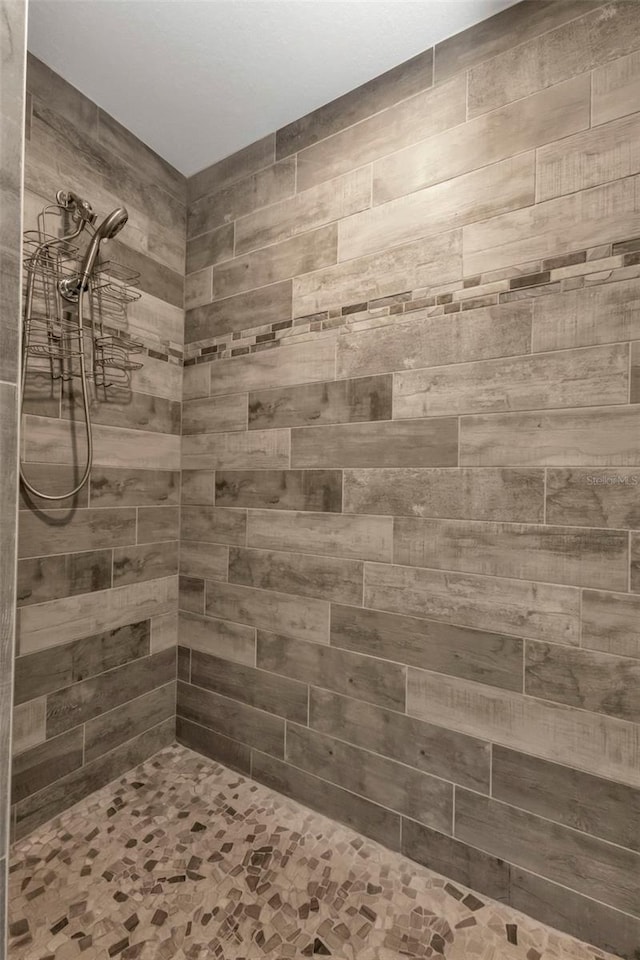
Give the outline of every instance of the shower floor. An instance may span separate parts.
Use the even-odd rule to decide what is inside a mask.
[[[329,956],[342,960],[396,960],[400,957],[444,957],[448,960],[588,960],[608,956],[476,894],[247,779],[184,748],[173,745],[15,845],[11,870],[9,915],[11,960],[52,960],[120,958],[253,960]]]

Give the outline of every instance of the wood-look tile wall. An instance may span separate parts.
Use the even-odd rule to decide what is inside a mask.
[[[193,177],[189,183],[180,568],[178,739],[277,788],[455,879],[628,958],[640,950],[640,772],[640,204],[640,9],[635,2],[522,2]]]
[[[37,211],[61,189],[76,191],[93,205],[100,218],[120,203],[128,208],[129,220],[118,240],[105,245],[106,254],[140,272],[141,299],[129,307],[126,329],[144,344],[143,368],[133,373],[130,386],[114,386],[92,394],[94,464],[89,485],[73,501],[52,505],[22,496],[19,524],[17,585],[19,621],[15,679],[14,755],[12,793],[15,836],[24,834],[174,739],[179,544],[180,446],[184,312],[183,307],[186,180],[115,121],[36,59],[29,57],[27,79],[29,102],[25,175],[24,228],[34,228]],[[85,445],[77,385],[61,384],[35,372],[28,380],[22,443],[27,474],[38,488],[57,494],[72,485],[73,463],[83,462]]]
[[[19,335],[21,307],[21,211],[23,139],[23,116],[25,107],[26,7],[24,0],[0,0],[0,195],[0,576],[0,956],[5,956],[7,871],[10,815],[11,724],[13,659],[15,636],[15,597],[17,528]]]

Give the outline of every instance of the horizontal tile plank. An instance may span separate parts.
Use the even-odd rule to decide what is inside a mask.
[[[182,444],[182,464],[185,469],[204,469],[223,470],[246,469],[276,469],[289,467],[290,436],[288,430],[263,430],[226,433],[208,433],[184,436]]]
[[[453,788],[450,784],[387,759],[363,751],[358,748],[294,724],[287,724],[286,759],[295,766],[350,791],[446,833],[452,831]]]
[[[247,429],[247,394],[238,394],[233,396],[205,398],[184,401],[182,408],[182,435],[221,433]]]
[[[417,369],[528,353],[531,334],[531,304],[523,301],[481,308],[457,314],[431,317],[422,311],[413,317],[374,330],[346,333],[338,340],[337,373],[338,377],[359,376]]]
[[[90,493],[92,506],[104,507],[127,506],[170,505],[178,503],[180,486],[180,471],[146,470],[94,467],[90,477]]]
[[[83,727],[77,727],[72,730],[50,739],[14,757],[11,774],[11,802],[16,803],[41,790],[50,784],[81,766],[83,762]]]
[[[498,577],[510,577],[623,591],[627,584],[629,555],[627,534],[621,531],[591,530],[576,527],[449,520],[431,520],[396,518],[394,525],[394,562],[400,564],[466,572]]]
[[[588,410],[550,411],[539,413],[502,414],[462,417],[460,425],[460,465],[485,466],[533,465],[538,466],[590,466],[595,467],[618,466],[640,466],[640,450],[636,441],[640,431],[640,408],[619,406],[608,408],[593,408]]]
[[[640,819],[640,791],[618,783],[495,745],[493,749],[492,792],[496,799],[543,817],[634,850],[640,851],[640,835],[636,827]]]
[[[296,344],[286,344],[273,349],[240,357],[223,360],[209,367],[215,367],[211,383],[211,395],[217,396],[278,386],[282,387],[294,384],[328,380],[333,379],[335,372],[335,342],[330,338]]]
[[[187,344],[241,331],[249,328],[271,324],[291,318],[292,285],[291,280],[286,280],[257,289],[212,301],[212,288],[211,272],[207,271],[205,277],[200,274],[191,275],[190,280],[195,284],[193,277],[201,278],[199,285],[192,297],[197,297],[197,302],[192,307],[188,302],[185,320],[185,340]]]
[[[254,751],[252,757],[252,777],[270,788],[350,827],[391,849],[398,849],[400,844],[400,817],[382,807],[295,767]]]
[[[574,587],[535,583],[530,581],[444,572],[413,567],[366,564],[364,606],[490,631],[575,645],[579,643],[579,591]]]
[[[177,742],[200,754],[248,776],[251,768],[251,748],[219,733],[179,716],[176,719],[176,736]]]
[[[594,527],[607,527],[623,529],[640,527],[640,471],[633,468],[619,468],[615,470],[589,469],[564,469],[556,468],[547,470],[546,487],[546,522],[553,524],[572,524]]]
[[[636,51],[607,63],[593,71],[592,78],[592,121],[594,125],[603,123],[636,112],[640,99],[640,51]]]
[[[329,604],[325,601],[305,598],[243,586],[207,581],[205,611],[207,615],[244,624],[262,629],[321,643],[328,643],[329,621]]]
[[[633,786],[640,786],[638,759],[640,752],[640,728],[628,722],[478,684],[410,668],[408,684],[408,713],[425,721],[442,724],[461,733],[484,738],[498,744]]]
[[[178,572],[178,543],[174,540],[161,542],[116,548],[113,557],[113,582],[114,586],[154,579],[160,577],[175,576]]]
[[[222,507],[242,507],[278,510],[307,510],[334,513],[340,513],[342,502],[342,472],[338,470],[271,470],[217,471],[215,479],[215,502]]]
[[[145,731],[174,718],[176,697],[174,680],[133,700],[88,721],[85,727],[85,762],[89,762]]]
[[[570,649],[552,644],[536,643],[528,641],[526,645],[525,658],[525,692],[529,695],[636,723],[640,722],[640,663],[631,659],[583,649]]]
[[[80,594],[109,588],[111,584],[112,550],[100,550],[87,552],[58,555],[51,557],[38,557],[19,560],[17,570],[17,606],[45,601],[60,597]]]
[[[209,690],[178,681],[177,706],[178,716],[209,728],[218,733],[250,746],[280,757],[284,757],[284,739],[285,723],[284,719],[235,700],[217,694]]]
[[[257,638],[257,666],[263,669],[361,700],[391,709],[404,710],[405,700],[405,673],[401,666],[370,657],[274,634],[259,631]]]
[[[465,736],[444,727],[426,723],[408,716],[312,687],[310,693],[309,726],[315,730],[408,765],[413,768],[485,793],[489,792],[490,745],[471,736]]]
[[[68,553],[75,551],[103,549],[136,542],[136,510],[132,508],[81,509],[71,512],[67,510],[51,510],[46,513],[29,511],[22,514],[19,529],[18,557],[37,557],[55,553]]]
[[[179,538],[180,507],[175,506],[140,506],[138,510],[137,539],[138,543],[146,543],[151,541],[174,540]]]
[[[311,513],[251,510],[249,514],[247,541],[249,546],[267,549],[301,551],[313,542],[314,553],[356,559],[390,561],[392,552],[392,522],[390,518],[343,516],[336,516],[329,513]]]
[[[179,642],[182,647],[204,652],[220,658],[251,666],[255,666],[256,656],[256,628],[227,621],[180,612],[179,617]]]
[[[511,690],[522,690],[523,658],[523,642],[516,638],[443,623],[377,611],[332,604],[330,642],[335,647],[418,667]],[[338,691],[354,696],[348,689]],[[384,668],[390,668],[391,664],[383,663]]]
[[[450,365],[403,372],[394,374],[394,418],[409,418],[460,414],[587,406],[626,403],[628,395],[629,362],[627,345],[614,345],[561,351],[530,356]]]
[[[640,659],[640,632],[637,627],[640,622],[640,597],[632,596],[628,594],[614,594],[589,590],[582,593],[582,643],[584,647],[608,653]]]
[[[180,573],[185,576],[204,579],[227,580],[229,550],[227,546],[208,542],[194,541],[185,540],[180,543]]]
[[[344,511],[348,514],[379,514],[397,516],[428,516],[444,518],[541,522],[544,515],[544,471],[540,469],[450,468],[374,468],[370,469],[349,469],[344,471]]]
[[[229,582],[271,590],[276,589],[289,594],[355,604],[361,603],[363,588],[363,564],[359,561],[309,555],[302,553],[289,553],[243,548],[231,548],[229,556]],[[308,549],[313,548],[313,542],[308,542]]]
[[[392,378],[388,376],[379,376],[312,384],[253,392],[249,396],[249,429],[259,429],[305,425],[366,421],[390,420],[392,415]]]
[[[245,511],[230,509],[223,507],[197,506],[183,506],[181,513],[181,539],[190,541],[219,543],[224,544],[243,544],[245,540],[247,518]]]
[[[318,467],[323,466],[344,467],[403,466],[456,466],[458,450],[458,425],[455,418],[420,419],[293,428],[291,432],[291,462],[293,467]]]

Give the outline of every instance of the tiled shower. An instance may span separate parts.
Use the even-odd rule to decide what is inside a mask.
[[[24,50],[24,8],[4,0],[0,153],[2,157],[1,336],[2,631],[0,700],[3,820],[9,877],[9,957],[182,957],[421,956],[518,958],[640,956],[640,8],[633,0],[524,0],[189,178],[182,176],[98,106]],[[274,920],[274,939],[207,940],[209,953],[195,951],[195,913],[162,949],[152,937],[143,953],[137,869],[155,878],[146,896],[168,896],[168,872],[159,853],[127,866],[114,896],[133,900],[96,947],[86,923],[73,934],[74,911],[53,910],[46,938],[35,936],[39,884],[63,845],[77,853],[61,859],[80,884],[114,883],[121,852],[91,872],[93,833],[107,823],[129,857],[147,829],[166,854],[168,836],[184,856],[180,894],[215,880],[203,864],[225,862],[232,878],[240,842],[252,868],[281,848],[260,846],[254,806],[297,833],[282,857],[313,873],[355,848],[380,865],[366,877],[374,901],[390,876],[425,868],[407,887],[438,918],[466,903],[457,935],[429,925],[431,941],[395,928],[380,948],[363,933],[314,932],[310,948]],[[141,343],[140,368],[92,402],[95,452],[90,482],[76,497],[51,505],[20,494],[16,519],[18,445],[29,476],[54,493],[69,489],[83,437],[75,382],[30,375],[18,444],[19,238],[62,185],[90,198],[101,215],[124,201],[130,221],[109,252],[138,276],[139,299],[129,305],[126,331]],[[541,944],[517,929],[516,912],[594,946],[589,954],[558,933]],[[137,791],[166,797],[143,822],[124,828]],[[264,898],[248,872],[244,903],[253,922]],[[461,937],[500,927],[500,951]],[[149,911],[149,929],[171,923],[165,901]],[[299,864],[299,845],[320,834],[329,838]],[[294,931],[309,922],[303,903]],[[232,832],[248,822],[252,840]],[[183,813],[192,839],[177,831]]]

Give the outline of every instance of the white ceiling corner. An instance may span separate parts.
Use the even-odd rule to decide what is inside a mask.
[[[184,174],[190,175],[352,89],[444,39],[514,3],[516,0],[29,0],[29,50],[114,117]]]

